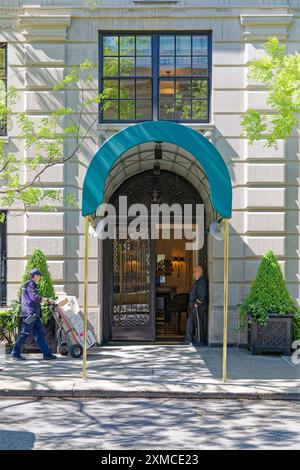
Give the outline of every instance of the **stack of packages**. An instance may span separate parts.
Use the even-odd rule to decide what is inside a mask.
[[[78,302],[76,297],[74,296],[58,295],[56,302],[58,306],[66,318],[70,326],[76,334],[79,343],[83,347],[84,328],[83,315],[80,310]],[[92,326],[88,321],[87,342],[87,349],[91,348],[96,342],[94,331]]]

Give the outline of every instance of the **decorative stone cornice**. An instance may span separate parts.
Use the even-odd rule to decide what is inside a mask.
[[[263,41],[267,40],[271,36],[276,36],[280,40],[286,40],[288,36],[288,29],[292,23],[293,19],[293,14],[266,14],[254,15],[246,14],[244,15],[240,15],[240,19],[241,23],[244,28],[243,36],[245,41]]]
[[[67,29],[71,23],[71,15],[19,15],[19,26],[26,41],[31,42],[62,42],[66,40],[67,36]]]

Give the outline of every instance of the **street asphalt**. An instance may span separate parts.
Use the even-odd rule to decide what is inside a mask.
[[[25,400],[0,399],[0,450],[57,449],[133,450],[138,449],[188,450],[215,449],[300,449],[300,402],[286,401],[209,400],[131,399],[114,400],[92,399],[48,399],[34,398]]]

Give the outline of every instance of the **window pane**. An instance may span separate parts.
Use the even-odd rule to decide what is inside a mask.
[[[104,76],[118,76],[118,58],[104,58],[103,75]]]
[[[193,36],[193,55],[207,55],[208,53],[208,47],[207,36]]]
[[[103,83],[103,92],[106,94],[107,98],[118,98],[118,80],[104,80]]]
[[[175,85],[175,81],[173,80],[160,80],[160,97],[161,99],[168,98],[173,98],[174,96]]]
[[[151,85],[151,80],[149,79],[140,79],[142,80],[137,79],[136,82],[136,97],[138,98],[147,99],[151,99],[152,92]]]
[[[178,76],[187,75],[191,75],[191,57],[177,57],[176,60],[176,75]]]
[[[191,55],[191,36],[176,36],[176,54],[179,55]]]
[[[109,120],[117,120],[118,118],[118,101],[103,100],[103,118]]]
[[[151,102],[150,100],[138,100],[136,103],[136,119],[141,119],[139,120],[146,119],[152,119]]]
[[[174,118],[174,101],[172,100],[161,100],[160,103],[160,119],[171,120],[175,119]]]
[[[151,62],[151,57],[137,57],[136,60],[136,75],[139,76],[151,76],[152,74],[151,67],[152,69]]]
[[[150,56],[151,54],[151,37],[149,36],[137,36],[136,39],[136,55]]]
[[[175,63],[174,58],[172,57],[160,57],[160,75],[163,76],[170,76],[174,75]]]
[[[135,80],[133,79],[121,79],[120,82],[120,98],[122,99],[126,99],[135,98]]]
[[[120,119],[123,120],[134,120],[135,118],[135,101],[133,100],[128,100],[124,101],[120,101]]]
[[[116,36],[104,36],[103,41],[103,54],[106,55],[118,55],[118,37]]]
[[[160,36],[160,55],[174,55],[175,51],[175,37],[173,36]]]
[[[198,100],[193,100],[192,105],[192,109],[193,119],[200,119],[207,120],[208,118],[207,100],[203,100],[197,101]]]
[[[200,76],[204,76],[208,75],[208,62],[207,57],[193,57],[193,64],[192,75],[196,76],[196,75]]]
[[[6,78],[6,70],[5,69],[1,69],[0,67],[0,78]]]
[[[175,112],[175,119],[178,120],[190,120],[191,118],[191,100],[178,100],[176,101]]]
[[[120,55],[134,55],[135,53],[135,40],[134,36],[121,36],[120,39]]]
[[[120,75],[123,76],[134,76],[135,74],[135,59],[133,58],[120,58]]]
[[[192,82],[193,94],[193,98],[207,98],[208,94],[208,87],[207,80],[197,80],[193,79]]]
[[[0,105],[5,105],[6,101],[6,82],[2,80],[0,80]],[[2,121],[6,120],[5,116],[3,115],[1,116],[2,120]]]
[[[189,79],[181,79],[176,81],[176,98],[191,98],[191,80]]]

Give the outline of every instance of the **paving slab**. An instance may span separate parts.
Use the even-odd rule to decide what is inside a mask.
[[[271,355],[253,356],[245,349],[228,348],[228,379],[226,383],[222,383],[222,348],[197,347],[184,345],[138,344],[112,344],[90,350],[88,356],[88,375],[86,381],[82,380],[82,360],[59,356],[56,361],[43,361],[41,354],[27,354],[25,362],[13,362],[7,357],[0,368],[0,397],[15,396],[74,397],[136,397],[159,398],[168,397],[205,398],[300,399],[300,366],[293,364],[291,358]]]

